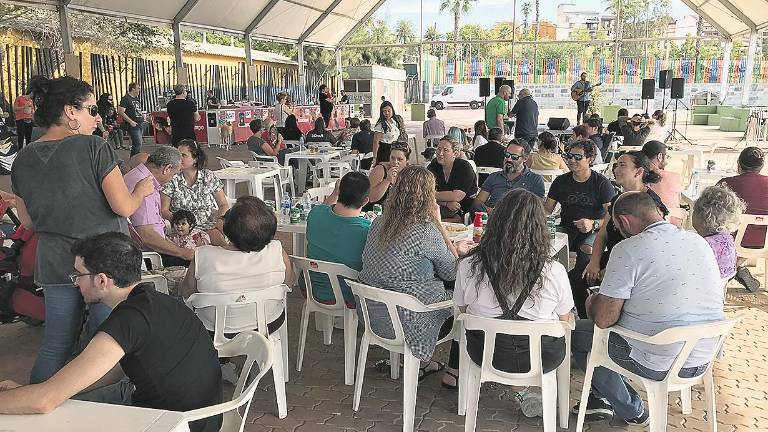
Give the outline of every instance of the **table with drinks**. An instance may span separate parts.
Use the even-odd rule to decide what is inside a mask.
[[[321,162],[327,162],[332,159],[341,157],[341,150],[327,147],[320,147],[318,148],[311,148],[304,150],[288,153],[285,156],[285,166],[288,166],[291,159],[299,159],[299,167],[295,176],[293,177],[299,182],[295,185],[297,194],[303,193],[306,187],[305,183],[306,179],[307,168],[310,160],[318,160]]]

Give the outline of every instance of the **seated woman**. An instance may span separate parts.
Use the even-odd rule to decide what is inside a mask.
[[[694,204],[692,216],[692,224],[694,229],[708,242],[714,253],[717,261],[722,279],[731,279],[737,274],[737,260],[735,240],[731,233],[737,230],[740,222],[740,218],[746,207],[743,201],[732,191],[725,186],[710,186],[703,190]]]
[[[562,156],[559,139],[549,132],[542,132],[538,137],[538,144],[536,152],[532,152],[526,162],[526,165],[533,170],[552,170],[559,169],[565,172],[568,170],[567,166]]]
[[[440,209],[442,219],[461,222],[464,212],[468,211],[474,197],[478,191],[476,174],[470,163],[463,159],[459,159],[461,148],[460,143],[449,136],[445,136],[438,143],[436,150],[436,157],[426,168],[435,175],[437,191],[436,196]]]
[[[369,177],[371,188],[369,198],[369,202],[362,210],[370,212],[375,204],[383,205],[386,199],[390,188],[395,182],[399,173],[407,166],[411,151],[407,143],[399,142],[394,142],[390,148],[390,153],[389,162],[377,163],[371,171]]]
[[[333,145],[336,143],[336,138],[330,131],[325,129],[325,122],[322,117],[318,117],[314,122],[314,129],[308,132],[305,140],[307,143],[314,142],[327,142]]]
[[[184,299],[194,293],[218,293],[257,290],[284,283],[289,285],[293,284],[294,277],[289,259],[280,242],[274,239],[277,223],[274,211],[258,198],[250,196],[240,197],[224,217],[223,231],[231,243],[224,246],[202,246],[197,248],[183,282],[181,292]],[[235,333],[255,328],[256,323],[256,314],[254,305],[228,307],[225,333]],[[284,320],[284,304],[275,304],[267,307],[268,332],[273,332],[281,326]],[[206,328],[213,331],[215,323],[215,311],[211,308],[204,308],[195,310]]]
[[[303,134],[299,128],[296,116],[292,114],[286,118],[285,123],[285,128],[283,134],[283,140],[298,141],[303,138]]]
[[[351,143],[353,136],[360,131],[360,119],[356,117],[347,117],[345,120],[345,127],[339,134],[337,140],[338,144],[347,143]]]
[[[481,146],[487,143],[489,140],[487,123],[483,120],[480,120],[474,123],[474,130],[475,134],[472,140],[472,149],[476,149]]]
[[[171,181],[162,186],[161,193],[161,215],[168,220],[172,220],[173,212],[182,209],[192,211],[199,227],[207,232],[213,245],[224,246],[226,242],[223,236],[220,216],[224,215],[229,208],[221,180],[211,171],[206,169],[207,157],[204,152],[194,140],[181,140],[177,145],[182,157],[181,162],[181,171],[173,177]]]
[[[427,305],[451,299],[451,293],[445,289],[444,281],[453,281],[455,277],[457,251],[440,221],[439,209],[435,204],[435,177],[423,167],[409,166],[401,171],[390,195],[385,203],[383,215],[372,222],[363,254],[359,280],[365,284],[415,296],[419,300]],[[448,334],[453,324],[453,312],[450,308],[426,313],[415,313],[405,310],[398,311],[406,341],[414,356],[427,363],[421,369],[422,377],[443,369],[444,365],[430,361],[438,339]],[[379,303],[370,303],[368,307],[373,332],[384,337],[395,337],[386,307]],[[455,341],[452,345],[447,373],[443,378],[444,385],[455,389],[458,364],[458,345]],[[467,245],[461,244],[462,250]]]
[[[371,123],[369,119],[364,119],[359,124],[359,132],[355,133],[352,137],[351,150],[353,154],[364,154],[372,153],[373,143],[373,138],[374,134],[371,130]],[[360,161],[360,169],[370,170],[373,159],[371,156],[371,158],[367,158]]]
[[[456,304],[462,312],[483,317],[525,321],[548,320],[568,321],[574,304],[566,269],[562,264],[551,259],[550,243],[545,212],[539,197],[523,189],[514,189],[505,195],[495,208],[480,242],[467,256],[459,261],[453,298]],[[512,374],[530,371],[529,342],[526,336],[497,335],[493,364],[498,369]],[[564,338],[544,337],[542,341],[542,365],[546,373],[560,366],[566,354]],[[531,417],[542,416],[541,396],[524,388],[517,392],[524,416]],[[483,331],[467,331],[467,350],[472,361],[481,366],[484,347]]]

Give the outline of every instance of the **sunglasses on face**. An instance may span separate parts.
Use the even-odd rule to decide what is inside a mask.
[[[90,105],[86,106],[79,107],[82,109],[86,109],[92,117],[96,117],[98,114],[98,106],[96,105]]]
[[[568,152],[562,154],[565,159],[571,160],[572,159],[576,161],[581,161],[586,156],[582,154],[576,154]]]
[[[511,153],[507,151],[506,150],[504,154],[505,158],[513,159],[511,160],[515,161],[519,160],[522,156],[517,154]]]

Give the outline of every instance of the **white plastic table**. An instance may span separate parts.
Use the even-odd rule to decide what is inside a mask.
[[[250,194],[264,200],[264,190],[262,181],[267,178],[273,177],[274,191],[280,191],[280,170],[276,168],[235,167],[230,167],[212,172],[225,183],[224,187],[225,193],[229,198],[236,199],[235,185],[239,182],[249,182],[249,188]]]
[[[334,158],[338,158],[341,157],[341,151],[330,148],[324,148],[328,150],[322,153],[310,153],[306,150],[295,152],[285,154],[284,166],[288,166],[291,159],[299,159],[299,166],[297,173],[294,177],[294,180],[299,182],[295,185],[297,195],[301,195],[305,191],[307,175],[307,167],[310,160],[318,160],[322,162],[327,162]]]
[[[292,233],[292,254],[297,256],[304,257],[305,255],[305,249],[306,227],[307,229],[306,221],[301,221],[296,224],[284,223],[286,224],[280,223],[279,216],[278,214],[278,222],[277,231],[279,232]]]
[[[104,431],[117,432],[188,432],[189,428],[181,413],[177,412],[73,400],[68,400],[50,414],[18,415],[0,415],[0,429],[4,432],[41,432],[45,431],[68,432],[100,432]]]

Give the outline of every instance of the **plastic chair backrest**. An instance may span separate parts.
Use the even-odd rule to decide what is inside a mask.
[[[607,339],[610,332],[616,333],[623,337],[654,345],[666,345],[682,343],[682,348],[675,358],[666,376],[665,380],[669,385],[678,386],[692,385],[698,382],[702,375],[689,378],[680,378],[679,374],[690,354],[701,339],[717,338],[717,342],[708,363],[708,369],[712,368],[715,356],[719,353],[732,327],[743,319],[743,314],[733,319],[709,323],[675,327],[664,330],[652,336],[645,335],[617,326],[601,329],[595,327],[595,338],[604,337],[606,342],[605,346],[601,346],[600,351],[601,355],[600,362],[612,364],[619,368],[624,369],[607,356]]]
[[[249,151],[254,161],[270,162],[274,162],[276,163],[278,162],[277,157],[274,156],[260,155],[253,151]]]
[[[295,267],[303,273],[307,294],[307,299],[325,309],[341,309],[346,306],[340,285],[339,276],[355,280],[358,276],[358,272],[342,264],[312,259],[291,255],[290,258]],[[328,275],[335,300],[335,305],[323,304],[317,302],[312,294],[313,293],[310,272],[321,273]]]
[[[541,354],[541,336],[564,337],[568,331],[573,330],[573,323],[562,321],[520,321],[481,317],[464,313],[458,316],[458,320],[463,321],[465,330],[480,330],[484,332],[484,347],[482,369],[488,370],[495,375],[512,380],[519,379],[532,378],[543,374]],[[511,373],[498,370],[493,366],[492,361],[495,350],[496,334],[529,336],[529,351],[531,368],[528,372],[518,373]]]
[[[240,424],[237,431],[242,432],[250,405],[259,382],[272,367],[273,363],[273,343],[264,336],[254,331],[245,331],[240,333],[234,338],[216,349],[220,358],[232,357],[245,355],[246,359],[236,385],[232,400],[211,406],[185,412],[184,417],[187,422],[193,421],[232,411],[237,409],[240,416]],[[254,364],[258,365],[259,373],[245,386]],[[244,407],[241,414],[239,408]]]
[[[323,201],[325,200],[325,198],[333,193],[335,186],[335,181],[333,185],[331,185],[322,187],[312,188],[307,189],[305,193],[309,194],[310,198],[314,200]]]
[[[271,287],[247,291],[219,293],[195,293],[187,299],[186,304],[194,309],[209,307],[215,307],[214,346],[220,346],[228,341],[224,334],[226,319],[226,311],[228,306],[240,306],[252,304],[256,306],[256,322],[253,327],[263,335],[268,336],[266,317],[266,309],[267,303],[284,302],[286,294],[290,290],[286,284],[279,284]]]
[[[478,166],[476,172],[479,174],[485,174],[489,175],[498,172],[502,170],[502,168],[492,167],[488,167]]]
[[[247,165],[244,162],[240,161],[232,161],[219,157],[217,157],[218,162],[219,161],[222,168],[237,167],[243,167]]]
[[[285,143],[288,148],[297,147],[300,145],[301,141],[297,140],[284,140],[283,142]]]
[[[142,252],[142,259],[144,263],[149,262],[152,270],[157,270],[163,268],[162,259],[159,253],[151,251]]]
[[[427,306],[413,296],[367,285],[351,280],[346,280],[357,299],[357,308],[361,311],[365,324],[366,330],[374,338],[386,345],[398,345],[405,344],[404,333],[398,312],[398,307],[407,309],[413,312],[426,312],[444,309],[453,308],[455,303],[451,300],[433,304]],[[368,301],[373,301],[382,303],[386,306],[388,313],[395,335],[394,339],[383,338],[375,334],[371,329],[371,319],[368,312]]]
[[[531,169],[531,172],[541,175],[544,178],[545,182],[552,182],[558,176],[564,174],[564,171],[559,169],[539,170],[535,169]]]
[[[749,225],[768,226],[768,215],[742,214],[740,223],[735,241],[737,255],[748,258],[768,256],[768,230],[766,230],[766,242],[764,243],[762,248],[746,248],[741,246],[746,230]]]

